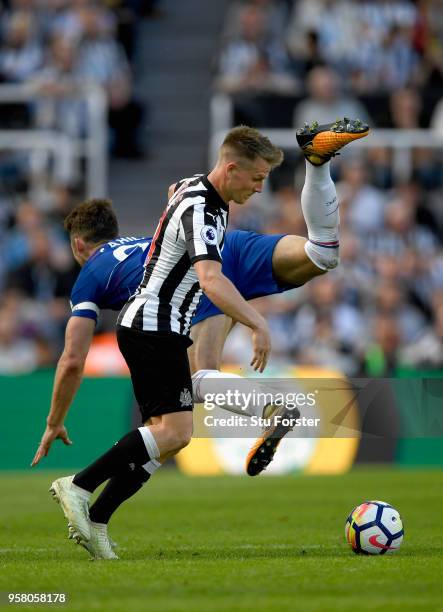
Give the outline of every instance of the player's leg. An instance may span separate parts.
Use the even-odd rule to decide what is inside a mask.
[[[185,411],[150,418],[139,430],[143,438],[149,457],[153,456],[153,441],[156,441],[160,456],[156,459],[151,459],[142,465],[131,463],[124,465],[110,477],[104,489],[89,510],[90,526],[90,539],[86,541],[71,524],[69,537],[84,547],[96,559],[114,559],[118,558],[114,551],[115,543],[109,537],[107,530],[108,523],[115,512],[123,503],[135,495],[148,481],[154,472],[168,459],[189,443],[192,433],[192,411]]]
[[[223,350],[227,337],[235,324],[231,318],[221,314],[216,314],[198,322],[191,328],[191,337],[194,343],[188,350],[192,374],[193,390],[193,398],[195,403],[203,403],[208,395],[223,394],[227,396],[230,391],[234,393],[237,387],[235,380],[241,380],[241,392],[250,394],[250,398],[258,396],[255,392],[259,384],[256,380],[250,382],[243,377],[233,373],[220,372]],[[219,407],[234,413],[246,416],[262,416],[266,403],[260,399],[254,404],[250,402],[246,404],[231,393],[230,403]]]
[[[153,451],[156,447],[155,439],[149,435],[149,431],[143,432],[141,428],[128,433],[99,458],[76,475],[58,479],[52,485],[50,490],[60,504],[67,519],[71,538],[85,546],[94,558],[111,559],[117,558],[107,538],[106,523],[101,517],[105,512],[101,498],[97,506],[98,514],[91,517],[88,507],[91,495],[98,486],[107,480],[111,479],[107,493],[108,500],[117,496],[126,499],[136,493],[148,479],[150,475],[143,467],[159,455],[158,449]],[[111,480],[124,474],[124,478],[118,478],[117,482]],[[149,453],[146,442],[149,438]]]
[[[69,538],[74,540],[85,548],[95,559],[113,559],[118,558],[114,551],[116,544],[108,535],[107,528],[110,519],[120,505],[137,493],[169,456],[175,455],[175,452],[164,452],[158,459],[152,459],[142,466],[129,464],[109,479],[105,487],[89,510],[91,536],[89,541],[85,541],[75,530],[71,525],[69,529]],[[183,439],[179,440],[185,428],[189,432],[186,440],[190,439],[192,431],[192,413],[175,413],[162,416],[154,416],[148,419],[144,424],[159,442],[162,448],[166,444],[181,448],[183,443]],[[182,418],[186,420],[185,424],[181,423]],[[175,441],[170,441],[173,436]]]
[[[221,394],[227,395],[229,391],[234,392],[239,388],[250,397],[261,398],[254,404],[234,401],[232,392],[230,403],[220,407],[231,412],[247,416],[265,417],[278,425],[265,428],[263,435],[256,443],[248,456],[247,471],[249,475],[255,475],[263,471],[272,459],[279,442],[292,428],[290,420],[299,418],[300,414],[296,409],[289,411],[284,405],[273,406],[265,397],[273,394],[267,390],[265,386],[260,384],[256,379],[250,380],[232,373],[220,372],[223,348],[227,337],[232,327],[232,321],[223,315],[217,315],[206,318],[192,327],[193,346],[189,349],[191,366],[195,371],[192,376],[194,402],[203,403],[208,395]],[[260,385],[261,395],[256,392]],[[281,417],[280,421],[274,417]],[[236,379],[242,382],[236,383]]]
[[[193,343],[188,350],[188,354],[191,371],[194,374],[200,370],[219,370],[221,366],[222,356],[224,345],[227,337],[234,325],[233,319],[223,314],[215,314],[193,325],[191,329],[191,338]]]
[[[129,367],[135,394],[141,409],[144,423],[153,416],[163,416],[154,424],[144,425],[126,435],[96,461],[74,476],[73,483],[76,492],[81,491],[83,500],[108,479],[108,485],[91,509],[89,532],[82,528],[89,520],[86,504],[80,519],[76,516],[70,522],[73,529],[88,546],[84,546],[97,558],[112,558],[105,528],[110,517],[118,506],[133,495],[148,481],[150,476],[161,465],[159,458],[177,452],[190,441],[192,430],[192,385],[185,343],[174,337],[147,336],[122,327],[117,334],[120,349]],[[174,378],[170,378],[170,368],[174,369]]]
[[[309,240],[298,236],[285,236],[277,244],[274,250],[272,262],[274,274],[278,282],[284,285],[301,285],[318,275],[336,267],[339,260],[339,204],[335,186],[330,175],[330,162],[326,161],[319,165],[313,165],[307,158],[305,162],[306,168],[305,180],[301,195],[301,202],[303,214],[308,230]]]
[[[334,183],[330,175],[330,160],[343,146],[368,135],[370,128],[359,120],[351,120],[344,118],[333,123],[321,126],[316,122],[297,131],[297,141],[304,154],[306,168],[305,181],[301,196],[301,202],[304,218],[307,226],[309,239],[304,246],[308,258],[320,269],[326,271],[334,268],[338,265],[339,229],[339,204]]]
[[[122,439],[130,441],[132,445],[125,454],[120,451],[121,459],[117,454],[118,447],[122,445],[121,440],[101,458],[75,477],[74,483],[91,492],[100,484],[120,472],[128,466],[135,471],[132,464],[143,469],[143,473],[137,469],[138,477],[133,484],[134,490],[147,480],[144,471],[150,475],[160,466],[163,459],[174,454],[189,443],[192,433],[192,383],[185,343],[173,336],[148,335],[124,328],[118,328],[117,333],[119,347],[129,367],[135,395],[141,411],[144,425]],[[171,378],[171,370],[175,374]]]
[[[280,239],[273,252],[272,263],[274,277],[282,286],[301,285],[318,275],[337,267],[339,260],[339,206],[335,186],[330,175],[330,159],[340,148],[356,139],[367,136],[369,129],[360,122],[345,119],[325,126],[307,126],[297,132],[297,140],[305,155],[306,175],[301,197],[301,204],[308,231],[309,240],[295,236],[287,236]],[[290,427],[284,428],[277,424],[266,428],[262,437],[257,440],[248,455],[246,465],[247,473],[252,476],[259,474],[270,462],[283,436],[290,431]]]
[[[156,469],[168,459],[176,454],[183,448],[188,445],[192,437],[193,423],[192,411],[186,411],[171,413],[162,415],[160,419],[155,419],[148,427],[151,433],[156,440],[160,453],[159,457],[152,467]]]
[[[327,271],[318,267],[308,256],[305,249],[307,239],[303,237],[295,235],[285,235],[277,243],[273,252],[272,259],[272,267],[275,279],[281,286],[293,286],[297,287],[303,285],[310,280],[317,276],[324,274]]]

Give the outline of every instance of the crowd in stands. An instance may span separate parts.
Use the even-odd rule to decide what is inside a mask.
[[[341,370],[348,375],[389,376],[403,368],[443,368],[443,52],[443,14],[439,0],[294,0],[236,0],[229,5],[216,63],[215,91],[228,93],[234,102],[235,122],[245,122],[260,128],[299,127],[317,120],[323,124],[344,116],[361,118],[373,127],[407,129],[427,128],[442,137],[442,146],[438,149],[411,146],[410,171],[395,173],[391,147],[345,150],[331,163],[340,201],[341,221],[341,266],[293,292],[259,300],[259,305],[270,322],[273,340],[273,364],[305,364]],[[288,167],[271,178],[272,190],[231,215],[231,227],[270,233],[279,232],[307,235],[300,207],[300,195],[304,174],[304,158],[287,150]],[[227,344],[226,361],[248,361],[247,331],[238,327]]]
[[[133,85],[140,19],[158,11],[156,0],[10,0],[0,2],[0,85],[28,85],[37,96],[32,103],[0,102],[0,130],[36,128],[62,131],[71,139],[84,138],[89,130],[84,100],[78,92],[89,85],[101,85],[107,97],[110,152],[115,157],[139,158],[143,153],[136,135],[145,110],[135,98]],[[78,272],[70,251],[69,240],[63,229],[63,220],[75,204],[84,198],[82,176],[66,183],[46,175],[44,190],[36,190],[30,179],[30,160],[26,153],[0,149],[0,373],[25,372],[55,364],[63,346],[64,328],[70,312],[69,295]]]
[[[403,367],[443,369],[443,139],[441,149],[412,147],[410,172],[398,174],[390,147],[350,148],[333,160],[332,170],[341,204],[341,266],[294,291],[259,300],[256,305],[265,313],[272,331],[274,365],[305,364],[342,370],[348,375],[389,376]],[[439,0],[233,0],[229,5],[217,55],[214,89],[232,96],[236,121],[259,127],[300,127],[305,122],[328,122],[342,116],[360,117],[373,127],[404,129],[426,128],[443,138],[443,14]],[[133,66],[137,51],[137,26],[139,16],[155,9],[155,2],[137,0],[92,2],[88,0],[12,0],[0,3],[0,80],[5,83],[31,83],[54,104],[4,110],[0,105],[0,127],[16,127],[37,121],[47,127],[60,125],[75,137],[87,130],[83,105],[69,94],[90,79],[106,88],[114,155],[138,156],[139,152],[135,134],[143,112],[133,93]],[[26,162],[21,156],[0,151],[0,373],[23,372],[54,364],[63,344],[63,331],[69,312],[68,296],[77,272],[61,222],[82,195],[77,186],[53,183],[42,201],[33,201],[20,170]],[[299,203],[304,174],[304,160],[295,147],[286,153],[286,163],[271,175],[271,188],[240,209],[232,206],[230,228],[250,229],[258,232],[307,234]],[[226,361],[249,362],[251,348],[244,329],[237,327],[227,345]]]
[[[112,154],[126,158],[140,156],[141,152],[137,139],[137,129],[142,121],[143,109],[135,99],[133,91],[132,66],[136,50],[137,34],[137,11],[143,3],[130,0],[110,3],[85,0],[11,0],[2,7],[0,33],[0,82],[10,84],[24,84],[32,86],[39,97],[35,106],[14,108],[3,108],[0,115],[0,127],[27,124],[42,128],[60,129],[72,137],[82,137],[88,132],[87,117],[84,98],[78,92],[90,84],[101,85],[106,93],[109,111],[108,121],[112,131]]]
[[[327,112],[334,111],[339,115],[357,109],[379,126],[395,125],[395,113],[389,112],[386,103],[396,91],[406,89],[416,92],[426,103],[426,109],[419,118],[424,125],[429,125],[432,110],[443,94],[443,19],[440,0],[280,0],[232,0],[227,16],[217,59],[216,89],[236,96],[238,114],[258,124],[271,120],[289,123],[285,111],[277,119],[268,116],[264,107],[256,102],[257,97],[273,94],[295,96],[301,103],[293,115],[295,126],[308,108]],[[443,112],[441,103],[435,111],[436,117]],[[364,108],[365,103],[373,108]]]

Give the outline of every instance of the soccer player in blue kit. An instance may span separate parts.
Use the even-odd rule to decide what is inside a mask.
[[[308,230],[309,240],[298,236],[280,235],[264,236],[252,232],[234,231],[226,234],[223,250],[222,271],[234,284],[245,299],[282,292],[302,285],[314,277],[336,267],[338,260],[338,202],[329,169],[329,158],[341,147],[355,139],[367,135],[369,129],[361,123],[346,120],[325,126],[306,127],[296,135],[306,158],[306,179],[302,194],[302,207]],[[137,288],[144,272],[143,264],[151,244],[151,238],[118,237],[118,225],[110,202],[105,200],[90,200],[79,206],[66,218],[65,226],[70,234],[73,253],[82,268],[71,294],[72,316],[67,324],[65,348],[57,366],[52,401],[46,429],[32,464],[36,465],[48,452],[53,441],[59,437],[65,444],[71,444],[63,422],[80,384],[85,360],[91,343],[100,309],[119,310]],[[203,295],[193,319],[191,335],[194,344],[188,349],[191,367],[194,401],[203,401],[207,382],[234,376],[219,371],[224,342],[235,322],[223,313]],[[269,464],[281,438],[289,429],[277,432],[271,427],[256,443],[248,456],[247,471],[250,475],[258,474]],[[102,539],[91,552],[96,558],[114,558],[106,532],[106,519]],[[151,475],[160,465],[154,458],[144,468]],[[100,496],[89,510],[92,518],[95,507],[100,506]],[[169,196],[173,194],[178,185],[171,186]],[[242,406],[229,408],[241,412]],[[260,416],[266,407],[259,406]]]

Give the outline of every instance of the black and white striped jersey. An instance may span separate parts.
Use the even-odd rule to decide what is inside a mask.
[[[221,254],[228,217],[228,207],[206,176],[197,175],[191,178],[181,180],[176,185],[175,192],[169,201],[156,229],[145,263],[145,270],[143,279],[136,292],[124,306],[118,317],[118,325],[144,331],[174,332],[185,336],[189,334],[191,320],[201,296],[201,291],[193,264],[201,260],[213,260],[221,262]]]

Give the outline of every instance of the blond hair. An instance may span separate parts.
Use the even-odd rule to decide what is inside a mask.
[[[220,152],[222,156],[226,156],[233,155],[237,157],[253,161],[258,157],[269,163],[272,168],[279,166],[282,162],[284,157],[283,151],[277,147],[265,136],[260,133],[257,129],[249,127],[245,125],[241,125],[235,127],[228,132],[221,146]]]

